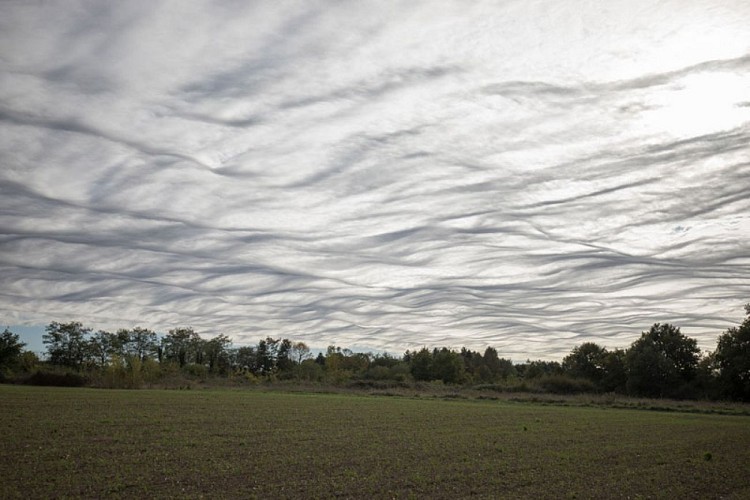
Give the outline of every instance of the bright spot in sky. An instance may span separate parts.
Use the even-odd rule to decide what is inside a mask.
[[[750,120],[750,108],[745,104],[750,98],[750,82],[747,78],[734,73],[722,72],[708,72],[689,75],[659,90],[649,103],[653,107],[645,115],[649,130],[655,133],[666,133],[679,138],[693,137],[727,130],[737,127]]]

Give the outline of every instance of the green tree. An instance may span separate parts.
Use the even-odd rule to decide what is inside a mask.
[[[523,378],[529,380],[551,375],[558,375],[562,373],[562,368],[560,363],[556,361],[544,361],[542,360],[528,361],[524,364],[520,365],[516,368],[520,371]]]
[[[496,349],[488,346],[485,350],[482,356],[483,364],[484,369],[481,374],[484,375],[486,369],[487,375],[481,377],[483,381],[489,382],[490,381],[495,381],[502,377],[500,375],[502,368],[501,362]]]
[[[275,372],[277,364],[279,340],[268,337],[259,341],[256,353],[256,361],[255,374],[270,375]]]
[[[323,365],[312,359],[304,359],[299,366],[299,378],[303,380],[314,382],[320,382],[323,378]]]
[[[460,354],[446,348],[434,351],[432,357],[431,378],[435,380],[441,380],[447,384],[455,384],[463,382],[465,377],[465,364]]]
[[[496,381],[500,379],[506,380],[517,375],[516,369],[511,360],[499,357],[495,348],[491,347],[487,347],[483,355],[484,364],[492,375],[492,381]]]
[[[230,366],[230,362],[229,351],[232,343],[230,338],[225,335],[221,334],[205,342],[205,351],[208,364],[209,373],[217,373],[224,374],[228,373]]]
[[[593,342],[586,342],[574,348],[570,354],[563,359],[562,366],[564,372],[573,377],[582,378],[589,380],[595,384],[600,384],[605,375],[605,361],[607,354],[607,350]]]
[[[627,389],[631,394],[655,397],[676,396],[684,394],[686,387],[696,376],[699,359],[699,351],[696,341],[682,334],[678,328],[670,324],[655,323],[648,332],[643,332],[641,337],[633,343],[626,353],[625,360],[627,375]]]
[[[292,370],[294,363],[292,356],[293,344],[289,339],[283,339],[278,344],[276,365],[278,370],[284,372],[288,372]]]
[[[156,333],[148,329],[140,327],[136,327],[128,332],[128,341],[127,354],[130,354],[136,357],[142,361],[152,358],[156,355],[158,341]]]
[[[201,339],[198,333],[189,327],[183,327],[169,330],[168,334],[164,336],[162,340],[163,358],[168,361],[177,362],[180,368],[190,363],[196,362],[195,349]]]
[[[479,352],[473,351],[466,348],[462,347],[460,354],[464,364],[465,373],[465,377],[473,381],[480,381],[487,382],[491,381],[493,377],[490,369],[486,366],[484,358]]]
[[[410,371],[415,381],[427,381],[431,380],[432,374],[432,355],[428,349],[425,347],[417,352],[404,357],[410,361]]]
[[[398,358],[391,355],[387,353],[377,354],[373,356],[370,362],[370,367],[381,367],[390,368],[394,366],[399,365],[402,361]]]
[[[100,330],[90,336],[89,343],[89,351],[91,356],[97,365],[101,367],[106,366],[115,355],[122,355],[119,351],[120,343],[118,335],[106,331]]]
[[[84,328],[80,322],[72,322],[63,324],[56,322],[52,322],[45,329],[46,333],[43,336],[43,343],[47,345],[47,352],[50,363],[56,365],[65,366],[77,369],[81,368],[86,360],[89,352],[87,341],[87,337],[92,330],[88,328]]]
[[[18,335],[13,333],[6,327],[5,331],[0,336],[0,376],[1,378],[4,371],[14,369],[20,365],[23,348],[26,344],[21,342]]]
[[[236,352],[235,361],[237,369],[242,372],[253,372],[257,363],[257,354],[254,347],[246,346],[237,348]]]
[[[342,369],[353,375],[362,374],[369,368],[371,355],[368,353],[355,353],[348,349],[344,349],[342,352],[343,357],[342,360]]]
[[[33,371],[36,366],[40,363],[38,356],[34,352],[26,350],[22,352],[19,357],[18,362],[19,367],[22,372],[29,373]]]
[[[325,364],[324,364],[326,371],[330,373],[334,373],[338,371],[343,369],[343,362],[344,356],[341,351],[341,348],[334,345],[327,346],[325,357]]]
[[[750,304],[746,304],[745,309],[747,316],[739,327],[732,327],[719,337],[717,347],[714,356],[716,366],[719,372],[718,379],[722,396],[743,401],[750,401]]]
[[[600,382],[600,390],[607,392],[625,392],[627,381],[627,374],[625,364],[625,352],[621,349],[616,349],[612,351],[607,351],[602,361],[602,365],[604,373]]]

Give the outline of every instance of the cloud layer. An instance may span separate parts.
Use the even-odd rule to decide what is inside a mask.
[[[190,324],[203,334],[227,333],[239,344],[269,335],[290,337],[320,347],[330,344],[398,352],[423,346],[493,346],[510,358],[559,358],[584,340],[621,348],[656,321],[673,322],[711,349],[719,332],[737,322],[750,295],[750,90],[750,6],[744,2],[660,2],[572,2],[352,2],[252,2],[2,3],[0,11],[0,306],[5,323],[41,324],[74,318],[101,328],[144,325],[159,330]]]

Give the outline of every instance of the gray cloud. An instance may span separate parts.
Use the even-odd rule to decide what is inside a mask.
[[[575,5],[558,7],[559,21],[549,25],[529,7],[447,4],[443,13],[421,2],[358,5],[310,3],[250,4],[195,2],[168,9],[157,1],[102,6],[85,2],[67,7],[3,4],[0,8],[0,308],[7,324],[34,324],[77,318],[99,329],[142,325],[161,330],[188,324],[208,335],[227,333],[239,344],[268,335],[292,337],[322,348],[329,344],[398,352],[423,346],[494,346],[511,358],[558,358],[586,339],[621,348],[656,321],[674,322],[711,349],[719,332],[737,322],[749,295],[750,176],[747,50],[735,41],[750,19],[748,8],[716,9],[707,1],[696,7],[710,22],[692,49],[665,35],[694,29],[687,17],[656,18],[645,33],[636,20],[618,22],[616,36],[605,28],[613,16],[585,13],[586,34],[575,29]]]

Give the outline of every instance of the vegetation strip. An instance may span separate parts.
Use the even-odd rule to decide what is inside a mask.
[[[314,359],[305,343],[270,337],[259,341],[257,347],[232,348],[230,339],[223,335],[207,340],[190,328],[176,328],[160,339],[155,333],[145,328],[122,329],[114,333],[103,331],[94,332],[77,322],[62,324],[53,321],[42,338],[47,347],[47,358],[43,363],[32,353],[25,351],[17,336],[7,329],[0,336],[0,381],[37,385],[88,386],[118,388],[189,386],[195,381],[236,385],[291,381],[368,389],[412,388],[426,382],[437,382],[452,386],[503,393],[545,393],[558,394],[605,393],[654,398],[750,401],[750,304],[745,307],[748,316],[739,327],[732,327],[719,337],[716,352],[703,355],[694,340],[684,335],[674,325],[656,323],[626,349],[608,350],[590,341],[575,347],[560,363],[540,360],[514,364],[489,345],[482,353],[463,348],[459,351],[443,348],[407,351],[399,358],[385,354],[357,353],[331,345]]]

